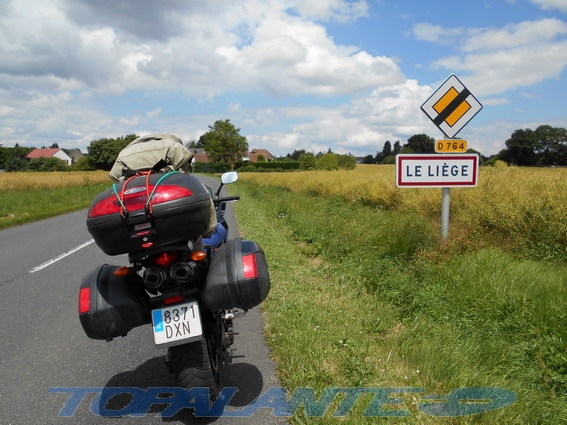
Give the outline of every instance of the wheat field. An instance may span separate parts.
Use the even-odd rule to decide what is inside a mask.
[[[524,167],[479,167],[479,185],[475,188],[452,188],[450,198],[450,234],[479,239],[489,237],[501,244],[516,247],[528,238],[554,245],[554,249],[566,251],[567,242],[567,168],[525,168]],[[358,165],[354,171],[312,171],[289,173],[241,173],[241,179],[263,186],[279,186],[291,191],[325,197],[339,197],[351,202],[402,213],[415,213],[440,225],[441,213],[441,189],[402,189],[395,186],[395,165]]]

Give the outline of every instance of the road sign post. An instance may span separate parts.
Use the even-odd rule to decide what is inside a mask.
[[[422,110],[439,129],[444,133],[448,140],[437,140],[435,147],[436,155],[405,155],[401,154],[396,157],[396,185],[401,188],[442,188],[441,235],[443,241],[448,237],[450,201],[450,187],[476,187],[478,183],[478,174],[479,156],[475,154],[467,154],[467,141],[455,138],[458,132],[483,108],[480,103],[456,76],[452,74],[444,82],[421,106]]]

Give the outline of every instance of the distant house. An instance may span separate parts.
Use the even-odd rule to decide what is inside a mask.
[[[245,153],[242,159],[245,162],[257,162],[260,155],[262,155],[267,162],[272,162],[275,158],[268,150],[264,149],[252,149],[252,151],[248,152]]]
[[[31,160],[41,158],[50,158],[52,157],[60,159],[66,162],[67,165],[71,165],[73,159],[62,150],[58,148],[39,148],[41,149],[36,149],[29,153],[25,158]]]
[[[85,157],[85,156],[81,151],[80,149],[66,149],[67,153],[71,158],[72,159],[72,163],[76,163],[80,161],[81,159]]]
[[[188,148],[190,152],[192,152],[194,155],[195,162],[206,163],[211,161],[205,152],[204,149],[200,148]]]

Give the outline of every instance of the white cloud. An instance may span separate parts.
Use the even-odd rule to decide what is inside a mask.
[[[547,10],[552,9],[556,9],[560,10],[564,12],[567,12],[567,3],[563,0],[529,0],[533,3],[541,7],[542,9]]]
[[[323,21],[335,20],[339,22],[346,22],[355,20],[360,17],[367,16],[368,10],[368,6],[365,1],[347,2],[340,0],[328,0],[306,1],[299,0],[286,2],[288,4],[302,16],[306,18],[312,18],[319,19]]]
[[[147,2],[141,7],[134,1],[111,2],[86,0],[64,1],[62,9],[47,0],[37,7],[35,1],[23,0],[10,15],[0,19],[5,31],[0,34],[0,53],[5,58],[0,65],[0,86],[13,85],[14,78],[27,78],[26,87],[36,87],[47,82],[63,85],[73,81],[73,86],[86,87],[104,93],[119,95],[127,90],[155,90],[180,91],[198,98],[211,98],[236,86],[243,91],[259,91],[271,96],[287,96],[303,93],[326,95],[356,92],[383,84],[392,84],[404,80],[400,70],[392,59],[368,54],[353,47],[336,45],[322,26],[306,19],[334,20],[351,20],[364,15],[368,7],[364,1],[327,0],[323,2],[287,2],[283,0],[252,0],[244,4],[218,0],[214,2],[219,8],[175,0],[158,8]],[[286,14],[287,7],[296,10],[299,16]],[[163,27],[163,34],[155,31]]]
[[[412,30],[412,32],[416,39],[419,40],[443,44],[445,45],[454,43],[465,31],[464,27],[452,28],[444,28],[438,25],[434,25],[427,23],[421,23],[415,25]]]
[[[504,98],[494,98],[492,99],[483,99],[481,103],[486,106],[490,105],[491,106],[502,105],[509,104],[513,103],[508,99]]]
[[[150,118],[157,116],[162,112],[162,108],[160,107],[151,111],[148,111],[146,115],[149,119]]]
[[[285,148],[288,152],[295,149],[304,149],[310,152],[327,151],[331,146],[335,146],[334,151],[338,153],[371,153],[381,150],[386,139],[392,142],[400,140],[402,144],[412,135],[422,133],[431,134],[436,132],[435,127],[420,110],[420,106],[433,91],[429,86],[421,86],[414,80],[406,80],[404,83],[375,89],[369,95],[361,95],[352,100],[350,104],[345,104],[332,107],[305,106],[301,107],[287,107],[275,112],[276,116],[288,119],[302,119],[301,123],[293,125],[290,132],[286,133],[275,131],[261,137],[252,136],[253,144],[261,141],[268,149],[272,148],[276,149]]]
[[[556,19],[544,19],[537,21],[527,21],[516,24],[509,24],[499,29],[489,28],[472,29],[468,31],[467,37],[462,47],[463,52],[486,51],[499,51],[505,49],[511,49],[523,46],[538,45],[552,42],[559,36],[567,34],[567,23]]]
[[[433,69],[445,68],[453,72],[460,72],[467,85],[476,95],[483,96],[505,92],[510,89],[534,85],[550,78],[558,78],[567,65],[567,23],[556,19],[544,19],[537,21],[527,21],[516,24],[509,24],[501,28],[473,28],[463,32],[460,42],[460,54],[442,58],[431,63]],[[443,33],[442,27],[438,32]]]

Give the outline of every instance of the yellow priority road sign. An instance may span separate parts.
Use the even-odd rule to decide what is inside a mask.
[[[482,108],[481,104],[453,73],[422,105],[421,109],[446,136],[450,139],[454,137]]]
[[[438,153],[466,153],[467,149],[467,141],[462,139],[449,139],[447,140],[437,140],[435,143],[435,151]]]

